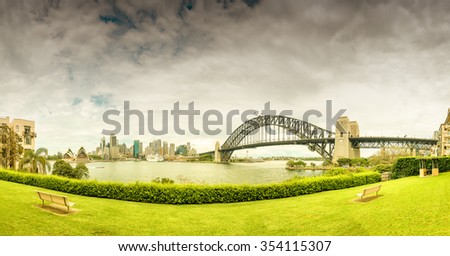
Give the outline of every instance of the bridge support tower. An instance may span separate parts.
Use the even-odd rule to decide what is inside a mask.
[[[218,150],[220,150],[221,146],[219,141],[216,141],[214,155],[214,162],[220,163],[222,160],[222,153]]]
[[[359,137],[359,124],[355,121],[350,121],[347,116],[343,116],[338,119],[336,123],[335,142],[334,152],[332,162],[336,163],[338,159],[343,158],[360,158],[360,148],[353,148],[349,138],[355,137]]]

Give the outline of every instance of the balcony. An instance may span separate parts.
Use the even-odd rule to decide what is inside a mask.
[[[22,132],[22,136],[24,137],[28,137],[35,138],[37,137],[37,134],[34,132],[24,132],[26,131]]]

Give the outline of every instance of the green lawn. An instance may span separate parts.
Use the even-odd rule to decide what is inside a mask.
[[[382,183],[381,196],[377,199],[365,202],[352,202],[364,186],[283,199],[229,204],[193,205],[163,205],[129,202],[106,199],[92,198],[68,194],[71,201],[75,202],[79,212],[63,216],[39,209],[40,202],[34,190],[50,191],[44,189],[2,181],[0,181],[0,235],[294,235],[357,235],[450,235],[450,173],[444,173],[439,176],[423,178],[411,177]]]

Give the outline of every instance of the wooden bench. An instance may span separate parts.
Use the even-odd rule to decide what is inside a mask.
[[[61,205],[63,205],[67,207],[67,212],[69,212],[71,207],[75,205],[75,203],[70,202],[67,196],[57,195],[39,191],[36,191],[40,200],[42,200],[42,206],[44,206],[44,202],[46,201]]]
[[[355,195],[361,198],[361,201],[365,195],[366,196],[370,194],[376,193],[376,196],[378,196],[378,193],[381,187],[381,185],[379,185],[375,186],[366,188],[363,189],[362,193],[359,193]]]

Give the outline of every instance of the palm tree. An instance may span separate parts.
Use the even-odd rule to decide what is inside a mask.
[[[27,150],[22,158],[19,163],[19,169],[27,169],[29,172],[34,173],[40,173],[45,174],[47,173],[47,169],[50,170],[51,168],[49,161],[48,163],[46,157],[47,153],[47,149],[43,148],[38,148],[35,152],[31,150]]]

